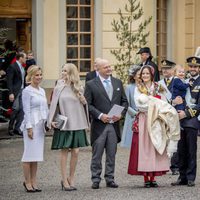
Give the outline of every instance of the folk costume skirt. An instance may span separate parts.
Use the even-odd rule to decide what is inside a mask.
[[[89,143],[88,143],[85,130],[66,131],[62,131],[58,129],[55,129],[54,132],[51,149],[54,150],[69,148],[71,149],[74,148],[84,147],[89,145]]]
[[[151,141],[151,139],[147,130],[147,117],[145,113],[142,113],[137,116],[135,121],[133,124],[133,131],[134,131],[130,153],[129,163],[128,170],[128,174],[133,175],[154,176],[160,176],[166,174],[167,171],[169,171],[169,160],[165,151],[163,155],[159,154],[155,149]]]

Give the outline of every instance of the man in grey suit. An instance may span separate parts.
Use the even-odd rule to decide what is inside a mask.
[[[117,149],[117,144],[121,139],[119,121],[125,114],[128,107],[128,102],[124,90],[123,86],[121,81],[111,76],[112,70],[107,60],[102,59],[98,64],[99,70],[99,76],[92,80],[86,83],[85,93],[86,101],[87,99],[90,115],[92,116],[91,129],[91,137],[92,153],[91,170],[92,176],[91,178],[93,183],[92,186],[93,189],[98,189],[101,180],[102,164],[102,156],[105,148],[106,155],[105,172],[105,178],[107,187],[116,188],[118,187],[114,180],[115,160],[115,156]],[[126,107],[120,116],[114,116],[111,118],[107,115],[110,110],[114,104],[120,105]]]

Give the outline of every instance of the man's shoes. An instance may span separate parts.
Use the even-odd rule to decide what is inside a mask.
[[[173,170],[172,173],[172,175],[178,175],[179,173],[179,171],[177,170]]]
[[[113,181],[111,182],[106,183],[106,186],[112,188],[118,188],[119,186]]]
[[[14,136],[14,131],[12,130],[8,130],[8,134],[11,136]]]
[[[180,179],[179,178],[176,182],[172,182],[171,185],[174,186],[187,185],[188,184],[187,181],[184,181]]]
[[[23,136],[23,135],[22,131],[14,129],[14,134],[18,135]]]
[[[92,185],[92,189],[99,189],[99,183],[98,182],[94,182]]]
[[[190,180],[188,180],[187,186],[190,187],[191,187],[195,186],[195,182]]]

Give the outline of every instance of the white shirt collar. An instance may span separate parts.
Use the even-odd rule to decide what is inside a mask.
[[[111,82],[111,78],[110,75],[107,79],[103,78],[99,73],[99,77],[102,83],[104,84],[104,80],[109,80],[109,82]]]
[[[199,75],[195,76],[190,78],[192,78],[196,80],[199,76]]]

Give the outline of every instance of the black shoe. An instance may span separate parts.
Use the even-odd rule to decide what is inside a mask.
[[[174,186],[187,185],[188,184],[187,181],[186,181],[179,179],[175,182],[172,182],[171,185]]]
[[[33,186],[34,191],[37,192],[41,192],[42,190],[38,188],[34,188]]]
[[[146,188],[150,188],[151,186],[150,181],[148,181],[144,183],[144,187]]]
[[[156,181],[152,181],[151,183],[150,181],[150,187],[158,187],[158,185]]]
[[[92,189],[99,189],[99,183],[98,182],[94,182],[92,185]]]
[[[14,129],[14,134],[18,135],[23,136],[23,135],[22,131]]]
[[[188,180],[188,184],[187,185],[188,187],[192,187],[195,186],[195,182],[190,180]]]
[[[14,136],[14,131],[12,130],[8,130],[8,134],[11,136]]]
[[[112,188],[118,188],[119,186],[113,181],[111,182],[106,183],[106,186]]]
[[[36,191],[33,189],[28,189],[24,181],[23,184],[23,185],[26,191],[26,192],[30,193],[34,193]]]
[[[177,170],[172,170],[172,175],[178,175],[179,173],[179,171]]]

